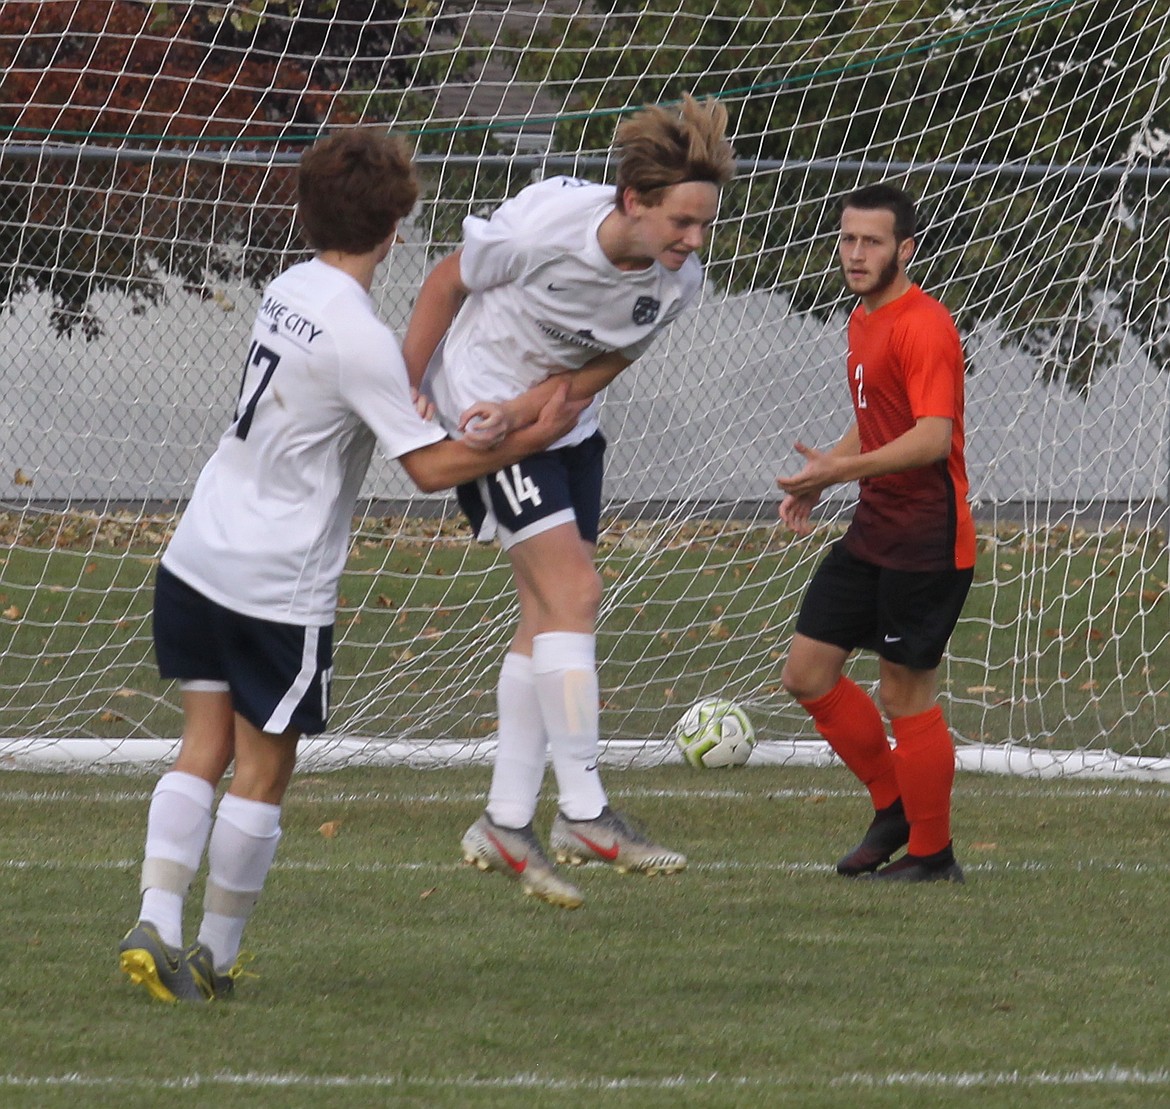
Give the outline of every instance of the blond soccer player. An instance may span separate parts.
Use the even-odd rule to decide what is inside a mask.
[[[507,430],[527,424],[556,382],[568,381],[570,396],[591,401],[574,429],[548,449],[458,488],[459,501],[480,538],[497,536],[510,562],[520,616],[498,676],[498,745],[486,810],[465,833],[461,848],[468,863],[517,878],[525,892],[562,908],[580,906],[581,891],[559,873],[535,836],[532,824],[550,753],[559,803],[550,836],[551,853],[561,862],[600,861],[632,873],[672,873],[686,866],[685,855],[650,840],[610,807],[599,773],[599,696],[595,635],[602,588],[593,562],[599,526],[605,441],[598,423],[600,395],[698,295],[704,278],[699,254],[718,212],[721,188],[735,173],[724,108],[687,97],[679,108],[647,107],[618,127],[616,183],[604,185],[562,175],[528,186],[486,218],[466,218],[461,248],[438,263],[423,285],[402,347],[412,382],[430,394],[449,429],[478,445],[491,444]]]

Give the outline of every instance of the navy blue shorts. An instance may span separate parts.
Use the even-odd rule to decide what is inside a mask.
[[[160,565],[156,579],[153,618],[154,648],[161,678],[190,683],[223,683],[230,692],[234,710],[262,731],[279,735],[292,728],[302,734],[317,734],[326,728],[332,669],[333,628],[284,624],[242,615],[212,601]]]
[[[852,556],[840,540],[830,550],[809,581],[795,628],[800,635],[850,651],[859,648],[871,649],[890,662],[921,671],[938,668],[973,581],[973,570],[903,571],[887,569]]]
[[[532,536],[564,523],[575,521],[583,539],[595,544],[599,533],[605,439],[599,431],[579,444],[538,453],[495,473],[457,487],[457,500],[480,540],[492,539],[498,526],[501,545],[506,549]]]

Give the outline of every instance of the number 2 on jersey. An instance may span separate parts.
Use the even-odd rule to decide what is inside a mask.
[[[262,394],[269,384],[280,360],[280,356],[260,343],[253,341],[246,361],[244,378],[241,382],[235,417],[236,426],[235,430],[236,436],[242,440],[246,439],[251,426],[257,404]],[[252,366],[263,367],[261,380],[241,412],[238,402],[242,400],[248,371]]]
[[[862,363],[858,363],[853,372],[853,377],[856,384],[856,407],[859,409],[867,409],[867,402],[864,389],[864,367]]]

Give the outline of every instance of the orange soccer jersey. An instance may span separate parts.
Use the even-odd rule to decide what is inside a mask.
[[[851,315],[848,330],[848,374],[862,452],[874,450],[904,434],[922,417],[944,417],[953,421],[950,457],[930,466],[861,480],[859,503],[844,543],[853,556],[895,570],[968,569],[975,564],[974,525],[967,500],[968,484],[964,458],[964,361],[958,333],[947,308],[914,284],[907,292],[870,314],[860,304]]]

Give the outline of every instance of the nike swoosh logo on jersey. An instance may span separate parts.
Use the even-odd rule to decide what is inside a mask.
[[[528,860],[526,856],[524,858],[518,859],[509,853],[498,838],[491,833],[487,831],[486,836],[493,845],[509,867],[513,869],[517,874],[522,874],[526,869]]]
[[[554,292],[567,291],[569,287],[557,285],[553,283],[549,283],[547,286],[547,289]]]
[[[616,859],[620,851],[620,844],[615,841],[610,847],[604,847],[583,835],[577,833],[573,834],[587,847],[598,855],[607,860],[612,861]]]
[[[902,640],[902,636],[896,636],[884,635],[884,643],[891,644],[899,642]]]

